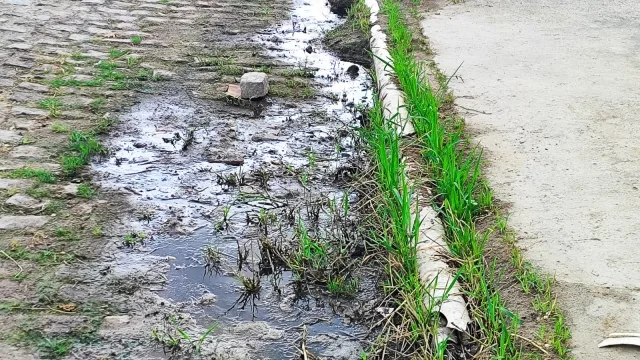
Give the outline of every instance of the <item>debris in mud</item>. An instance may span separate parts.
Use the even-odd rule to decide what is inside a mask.
[[[347,12],[351,7],[354,3],[354,0],[328,0],[330,6],[330,10],[334,13],[342,16],[347,15]]]
[[[257,99],[266,96],[269,90],[269,86],[268,77],[266,73],[260,72],[248,72],[243,75],[240,80],[240,97],[244,99]]]

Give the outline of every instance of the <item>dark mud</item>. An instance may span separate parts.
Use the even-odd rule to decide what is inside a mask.
[[[176,310],[190,315],[202,329],[216,322],[219,328],[210,336],[225,339],[208,344],[214,354],[236,358],[298,358],[301,342],[312,354],[331,359],[357,359],[375,335],[365,324],[371,324],[380,305],[380,269],[365,261],[365,240],[361,233],[359,217],[352,209],[360,198],[349,187],[361,164],[354,134],[360,125],[360,110],[371,103],[371,82],[364,67],[342,61],[325,51],[320,37],[341,22],[324,4],[296,1],[291,18],[246,40],[228,39],[235,44],[222,50],[224,39],[205,55],[199,55],[181,76],[192,80],[184,84],[172,82],[123,114],[107,145],[112,151],[109,159],[94,166],[103,188],[129,192],[132,205],[131,217],[139,219],[120,244],[125,258],[138,258],[134,263],[158,262],[167,268],[166,278],[148,289]],[[224,99],[224,82],[235,83],[239,76],[220,74],[221,66],[237,66],[270,72],[272,94],[259,103]],[[321,246],[327,255],[322,268],[308,269],[308,263],[294,263],[300,255],[303,232]],[[333,278],[357,285],[349,294],[330,293],[328,284]],[[224,353],[232,347],[240,348],[237,353]],[[197,87],[195,79],[210,79]]]

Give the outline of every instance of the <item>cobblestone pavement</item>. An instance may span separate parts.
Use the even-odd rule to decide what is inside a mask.
[[[120,243],[132,211],[121,193],[96,192],[87,170],[70,163],[73,159],[83,161],[80,146],[90,146],[94,135],[100,137],[118,117],[118,113],[157,87],[183,86],[204,98],[222,98],[222,89],[216,83],[229,82],[229,77],[213,72],[198,74],[189,69],[195,55],[250,38],[255,30],[267,27],[288,10],[289,3],[281,1],[148,1],[62,0],[56,1],[0,0],[0,170],[0,310],[0,339],[8,344],[0,353],[0,359],[23,359],[55,357],[84,358],[162,358],[162,350],[151,346],[151,326],[162,321],[168,306],[149,288],[136,291],[141,283],[152,284],[162,281],[162,273],[168,266],[166,257],[138,263],[130,256],[125,267],[116,267],[119,258],[116,243]],[[226,354],[230,358],[246,358],[247,341],[238,343],[231,340],[214,343],[212,354]],[[131,274],[140,275],[130,283],[125,283]],[[69,140],[72,132],[83,139]],[[252,330],[260,332],[259,322]],[[80,349],[73,344],[87,344]]]

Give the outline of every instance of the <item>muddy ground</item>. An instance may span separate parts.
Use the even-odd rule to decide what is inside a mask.
[[[0,1],[0,138],[3,143],[0,220],[0,323],[0,338],[6,345],[0,359],[56,358],[139,359],[204,357],[226,359],[266,358],[279,359],[300,357],[300,348],[326,359],[356,359],[377,335],[368,326],[380,320],[387,309],[379,291],[382,278],[380,266],[371,261],[356,208],[361,197],[350,185],[362,164],[354,133],[362,120],[359,110],[371,102],[371,82],[364,67],[340,60],[323,49],[323,35],[343,22],[321,1],[157,1],[123,2],[100,0],[66,1]],[[68,140],[73,130],[96,133],[104,148],[83,171],[70,175],[59,161],[70,152]],[[226,91],[247,70],[270,73],[270,94],[264,100],[251,102],[227,98]],[[310,258],[300,251],[303,237],[318,245],[327,256]],[[49,170],[55,179],[24,173],[24,168]],[[213,330],[203,341],[198,341],[208,328]]]
[[[638,66],[635,56],[637,31],[632,25],[640,10],[634,1],[605,2],[535,1],[525,3],[510,1],[467,1],[456,4],[440,3],[437,9],[423,14],[422,27],[431,44],[437,65],[448,75],[456,73],[450,84],[456,96],[457,110],[464,115],[473,140],[480,142],[486,151],[488,178],[498,198],[506,202],[510,224],[517,233],[518,242],[526,251],[526,257],[543,271],[556,276],[558,301],[571,324],[575,359],[637,359],[637,351],[629,348],[597,349],[598,343],[611,332],[636,332],[640,324],[637,309],[639,283],[634,242],[639,230],[636,216],[638,171],[635,113],[638,108],[636,78]]]

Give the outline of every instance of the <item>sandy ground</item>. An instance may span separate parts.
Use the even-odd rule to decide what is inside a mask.
[[[640,283],[638,234],[640,229],[637,211],[640,206],[640,155],[638,114],[640,109],[640,58],[638,54],[640,3],[633,1],[512,1],[467,1],[462,4],[448,5],[437,11],[425,14],[423,29],[437,55],[435,59],[442,71],[450,75],[463,63],[451,85],[474,139],[486,148],[486,171],[498,198],[509,204],[510,224],[517,232],[519,241],[529,259],[548,273],[555,274],[559,282],[558,299],[572,326],[575,359],[637,359],[640,355],[637,349],[598,349],[597,345],[609,332],[640,332],[639,294]]]

